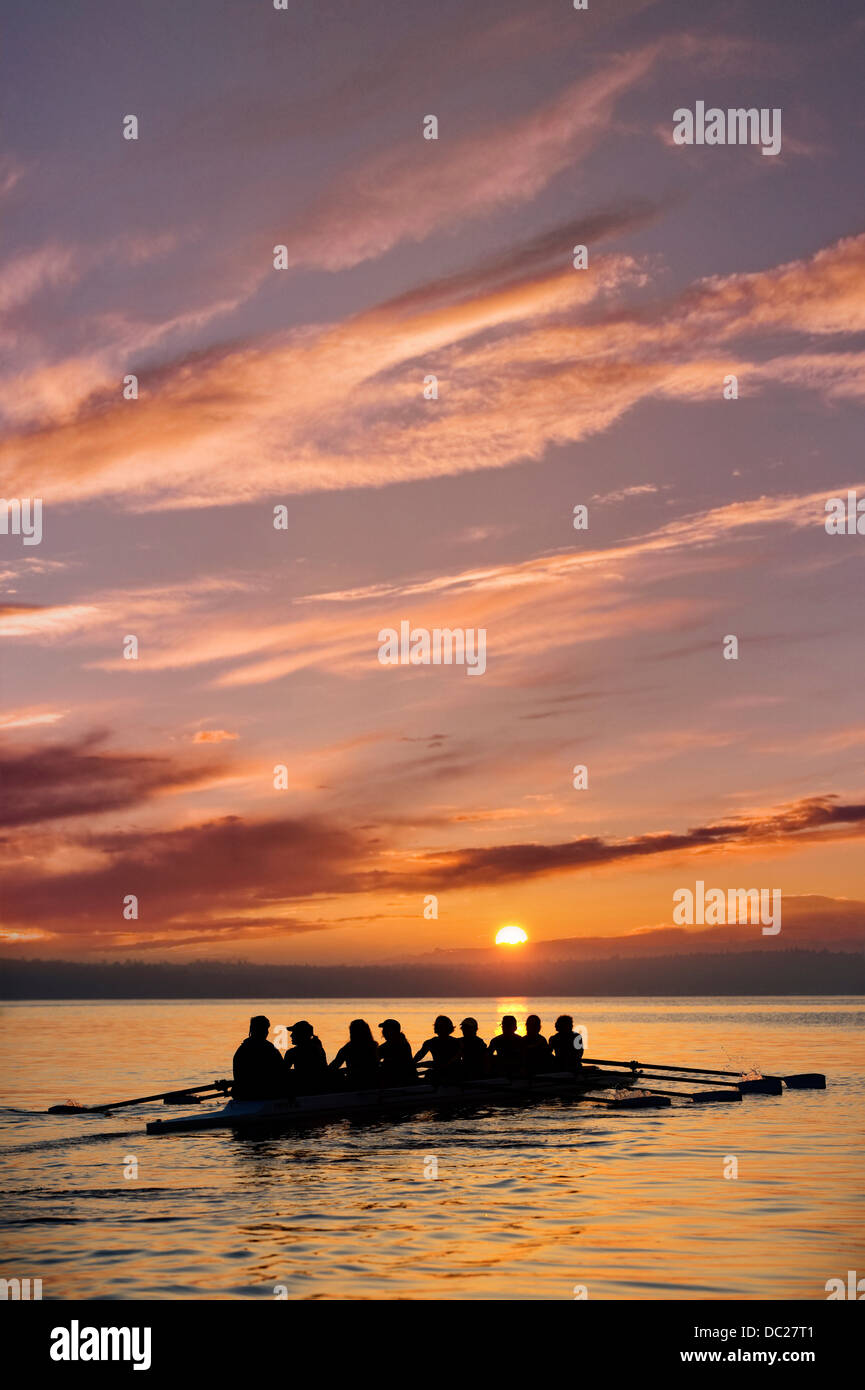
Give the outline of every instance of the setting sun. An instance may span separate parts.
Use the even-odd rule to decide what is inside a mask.
[[[507,925],[498,930],[495,940],[496,944],[516,945],[525,943],[528,939],[526,931],[518,925]]]

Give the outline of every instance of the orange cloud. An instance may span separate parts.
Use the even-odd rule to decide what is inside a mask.
[[[419,885],[476,890],[616,866],[618,874],[651,862],[681,862],[712,849],[730,853],[801,850],[802,845],[860,839],[865,831],[865,806],[823,794],[764,811],[754,811],[678,831],[646,832],[618,839],[589,836],[551,843],[523,842],[420,852],[382,847],[367,835],[319,818],[247,819],[233,815],[171,830],[91,833],[87,839],[88,859],[80,868],[48,876],[35,873],[31,862],[15,866],[6,874],[4,888],[16,908],[8,928],[26,931],[36,928],[105,949],[146,942],[164,944],[312,929],[295,915],[304,905],[314,906],[324,897],[418,890]],[[148,921],[135,929],[117,923],[117,904],[131,883],[148,882]],[[318,921],[319,928],[337,924]]]
[[[13,437],[2,450],[11,491],[54,499],[114,496],[133,506],[205,506],[260,497],[440,477],[540,458],[548,447],[603,431],[642,400],[663,394],[679,400],[718,395],[726,372],[741,372],[747,391],[767,380],[807,385],[828,396],[856,393],[862,380],[861,354],[778,358],[753,368],[746,358],[707,356],[704,342],[770,332],[849,333],[865,330],[865,235],[774,270],[698,282],[673,300],[630,311],[605,309],[608,298],[644,281],[646,269],[626,256],[598,256],[590,270],[535,273],[442,306],[440,287],[431,290],[430,303],[384,305],[336,326],[298,330],[269,344],[204,355],[165,371],[147,399],[88,410],[66,423]],[[433,368],[440,379],[439,401],[422,400],[422,377]]]
[[[62,711],[47,711],[39,709],[24,709],[0,714],[0,730],[6,730],[43,725],[49,725],[57,722],[63,718],[66,712]]]

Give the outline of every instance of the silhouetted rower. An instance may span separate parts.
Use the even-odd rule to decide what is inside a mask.
[[[553,1064],[552,1053],[546,1039],[541,1034],[541,1021],[539,1016],[532,1014],[526,1018],[526,1031],[524,1041],[524,1064],[526,1073],[531,1076],[550,1071]]]
[[[572,1016],[562,1015],[556,1019],[555,1032],[549,1039],[549,1047],[553,1054],[558,1070],[581,1070],[583,1052],[582,1037],[574,1031]]]
[[[278,1098],[284,1091],[284,1069],[281,1055],[276,1047],[267,1040],[271,1022],[264,1016],[254,1016],[250,1021],[248,1037],[243,1041],[234,1054],[232,1097],[241,1100],[260,1100]]]
[[[378,1048],[368,1024],[363,1019],[355,1019],[349,1025],[349,1041],[339,1050],[330,1066],[331,1071],[338,1072],[344,1065],[347,1085],[350,1090],[356,1090],[377,1088],[380,1086]]]
[[[455,1030],[452,1020],[448,1016],[440,1015],[434,1020],[434,1036],[425,1040],[421,1048],[414,1056],[414,1062],[418,1064],[429,1052],[433,1062],[429,1079],[435,1084],[456,1080],[460,1051],[460,1042],[452,1036]]]
[[[385,1039],[378,1047],[380,1070],[380,1084],[387,1087],[404,1086],[416,1083],[418,1079],[410,1045],[397,1020],[387,1019],[378,1025]]]
[[[483,1039],[478,1036],[478,1021],[471,1017],[466,1017],[460,1026],[463,1037],[459,1044],[460,1050],[461,1075],[467,1080],[477,1080],[488,1076],[490,1061],[488,1047]]]
[[[286,1089],[293,1094],[309,1095],[320,1094],[328,1090],[329,1076],[326,1055],[321,1041],[314,1033],[312,1025],[307,1020],[301,1020],[290,1026],[291,1047],[286,1050],[283,1060],[283,1066],[286,1073]]]
[[[523,1070],[525,1039],[517,1033],[516,1017],[506,1014],[501,1021],[501,1033],[493,1038],[489,1046],[494,1074],[512,1077]]]

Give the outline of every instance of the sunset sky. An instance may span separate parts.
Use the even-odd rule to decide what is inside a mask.
[[[725,5],[615,0],[575,12],[569,0],[459,0],[271,5],[268,0],[87,1],[22,8],[6,36],[0,280],[3,498],[43,498],[42,544],[0,535],[3,931],[6,955],[381,961],[490,944],[502,924],[520,923],[533,939],[625,936],[672,923],[673,891],[693,885],[781,888],[793,920],[804,897],[824,899],[809,938],[818,946],[836,916],[841,940],[861,939],[865,821],[865,536],[826,534],[825,500],[865,488],[865,238],[861,98],[865,21],[860,4],[743,0]],[[673,111],[696,104],[782,109],[782,151],[673,144]],[[414,626],[486,629],[487,668],[381,666],[378,631],[406,619]],[[722,659],[725,635],[739,636],[739,661]],[[139,376],[140,399],[122,399],[126,374]],[[572,788],[574,764],[588,765],[588,790]],[[139,920],[122,918],[127,894],[139,896]],[[138,636],[139,660],[123,659],[125,636]],[[575,505],[588,506],[588,530],[573,529]],[[122,138],[126,115],[138,116],[139,139]],[[422,138],[426,115],[438,116],[438,140]],[[588,269],[571,265],[577,243],[588,245]],[[438,920],[422,916],[427,894],[438,895]],[[286,246],[288,269],[274,270],[273,246]],[[427,375],[438,376],[439,399],[423,398]],[[288,767],[288,789],[274,789],[275,765]],[[721,396],[733,372],[740,399]]]

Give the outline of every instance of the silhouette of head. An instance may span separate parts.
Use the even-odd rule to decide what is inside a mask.
[[[511,1015],[506,1015],[502,1017],[501,1026],[502,1033],[506,1035],[512,1035],[516,1033],[517,1029],[517,1022],[515,1017]]]
[[[451,1034],[455,1031],[453,1022],[448,1016],[440,1015],[434,1020],[434,1032],[440,1036],[446,1036]]]
[[[573,1017],[566,1015],[562,1015],[557,1018],[555,1024],[556,1031],[562,1033],[569,1033],[573,1032]]]
[[[361,1019],[355,1019],[350,1022],[349,1027],[349,1035],[351,1042],[358,1044],[369,1046],[370,1045],[375,1046],[374,1039],[370,1028],[367,1022]]]
[[[290,1027],[290,1034],[291,1038],[294,1043],[305,1041],[314,1036],[314,1030],[311,1024],[305,1020],[300,1020]]]
[[[255,1016],[250,1019],[249,1030],[249,1037],[258,1039],[261,1038],[266,1039],[270,1029],[270,1022],[268,1018],[264,1016]]]
[[[460,1026],[462,1032],[465,1037],[473,1037],[477,1036],[479,1026],[477,1020],[471,1017],[467,1017],[462,1022]]]
[[[541,1025],[541,1020],[539,1016],[533,1014],[526,1017],[526,1037],[536,1037],[540,1035]]]
[[[390,1041],[398,1039],[401,1035],[401,1025],[397,1020],[390,1018],[380,1023],[379,1027],[386,1040]]]

